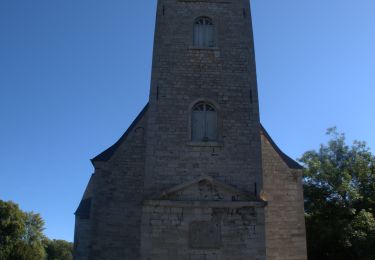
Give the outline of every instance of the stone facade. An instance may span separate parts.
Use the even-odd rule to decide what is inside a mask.
[[[301,175],[301,167],[279,150],[260,124],[250,7],[247,0],[158,0],[152,75],[149,103],[118,142],[92,160],[95,170],[76,214],[75,245],[75,260],[96,259],[142,259],[147,260],[168,259],[195,260],[286,259],[306,259],[306,253]],[[217,114],[217,136],[215,140],[192,141],[192,109],[199,101],[211,104]],[[214,23],[214,45],[210,47],[193,46],[193,25],[197,17],[209,17]]]
[[[271,138],[264,129],[261,129],[262,149],[262,159],[264,182],[263,191],[261,197],[268,203],[265,209],[266,217],[267,257],[267,259],[282,260],[296,260],[307,259],[306,238],[304,216],[304,207],[302,179],[302,169],[292,160],[280,151]]]

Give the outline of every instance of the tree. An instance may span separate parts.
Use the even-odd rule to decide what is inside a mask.
[[[45,238],[43,234],[44,226],[44,222],[40,215],[32,212],[26,213],[19,209],[18,205],[12,202],[5,202],[0,199],[0,260],[6,260],[10,259],[15,260],[37,260],[44,259],[45,255],[44,245],[43,242]]]
[[[73,258],[73,244],[69,242],[62,240],[48,240],[46,244],[47,244],[46,248],[46,252],[48,256],[47,259],[50,260],[72,260]]]
[[[23,234],[25,233],[24,216],[23,211],[19,210],[18,205],[11,202],[5,202],[0,199],[0,260],[8,259],[11,253],[14,249],[18,241],[22,239]]]
[[[300,160],[305,166],[304,191],[305,197],[305,211],[309,260],[341,259],[354,260],[375,260],[375,158],[365,143],[356,141],[349,147],[345,141],[345,135],[337,132],[336,128],[331,128],[326,132],[331,138],[327,145],[321,145],[319,151],[307,151]]]

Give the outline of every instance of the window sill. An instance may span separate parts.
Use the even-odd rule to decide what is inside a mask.
[[[187,143],[188,146],[205,147],[223,147],[223,143],[215,141],[202,142],[192,141]]]
[[[196,50],[200,51],[198,50],[207,51],[217,51],[221,50],[217,47],[203,47],[195,46],[191,46],[187,49],[192,50]]]

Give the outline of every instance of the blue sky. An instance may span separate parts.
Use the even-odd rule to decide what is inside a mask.
[[[25,210],[41,213],[46,222],[46,234],[52,238],[73,240],[74,212],[93,169],[89,160],[115,142],[123,133],[147,101],[149,88],[156,0],[125,1],[121,0],[63,0],[1,0],[0,5],[0,199],[16,201]],[[357,139],[366,141],[371,148],[375,148],[375,14],[375,0],[318,0],[312,1],[290,0],[253,0],[252,5],[260,101],[261,121],[281,148],[293,158],[298,158],[307,150],[314,149],[327,140],[325,133],[326,128],[336,126],[347,135],[349,141]]]

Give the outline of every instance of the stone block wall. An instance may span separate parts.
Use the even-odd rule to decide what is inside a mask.
[[[285,162],[272,144],[272,140],[270,140],[262,133],[262,149],[263,171],[264,184],[262,197],[267,201],[268,205],[265,209],[266,225],[266,236],[267,260],[307,260],[306,237],[304,215],[302,176],[302,169],[291,169]]]
[[[91,228],[90,221],[89,219],[81,219],[78,217],[76,217],[75,220],[74,251],[74,259],[84,260],[88,260],[90,241],[90,232]]]
[[[267,260],[306,260],[306,247],[303,205],[302,179],[301,170],[291,168],[286,162],[284,157],[269,137],[261,132],[264,186],[261,197],[268,202],[267,207],[241,204],[255,199],[254,194],[244,194],[225,184],[219,186],[210,182],[211,179],[216,183],[215,178],[205,177],[195,185],[191,182],[177,191],[172,188],[173,194],[163,193],[169,195],[161,200],[149,201],[142,199],[144,159],[144,125],[148,115],[144,114],[108,162],[96,162],[97,172],[91,179],[83,198],[93,198],[92,216],[89,220],[76,218],[76,226],[75,241],[78,246],[75,253],[76,260],[98,259],[169,259],[236,260],[245,259],[264,260],[266,254]],[[201,235],[192,233],[202,230],[204,226],[208,227]],[[264,241],[266,241],[266,253],[262,251]]]
[[[245,207],[241,208],[226,208],[225,204],[218,208],[206,207],[183,207],[171,204],[167,206],[156,206],[148,205],[143,208],[142,235],[142,260],[173,260],[261,260],[265,259],[264,254],[261,249],[263,245],[258,243],[263,239],[258,237],[263,235],[264,222],[261,218],[256,218],[263,215],[260,208]]]
[[[93,160],[95,172],[91,185],[91,216],[88,222],[78,218],[76,224],[76,240],[78,245],[89,245],[78,248],[76,260],[95,260],[136,259],[153,260],[163,259],[192,260],[264,260],[267,252],[267,259],[288,260],[305,260],[305,246],[302,190],[300,173],[285,163],[285,158],[265,136],[260,134],[260,128],[254,50],[249,0],[158,0],[149,104],[130,127],[118,142]],[[198,102],[208,102],[217,112],[217,139],[209,142],[191,142],[191,121],[192,107]],[[209,17],[213,20],[215,35],[215,46],[211,48],[193,46],[194,21],[199,17]],[[199,186],[177,193],[177,197],[161,198],[162,193],[202,177],[226,191],[218,195],[214,189]],[[265,209],[265,204],[255,206],[261,190],[269,204]],[[183,200],[192,201],[194,205],[186,206]],[[218,205],[217,200],[227,199],[226,203]],[[211,194],[203,194],[207,191],[215,191]],[[237,195],[244,196],[239,202]],[[165,200],[162,206],[158,200]]]
[[[145,124],[147,117],[144,113],[137,123],[133,125],[121,142],[109,160],[104,162],[100,161],[94,161],[95,170],[94,193],[92,211],[92,223],[90,235],[90,249],[89,260],[139,259],[140,249],[140,232],[142,208],[145,159]]]
[[[94,196],[94,192],[93,188],[94,184],[94,175],[92,175],[88,183],[79,206],[75,214],[75,219],[74,242],[74,259],[85,260],[89,259],[88,258],[91,239],[91,223],[92,197]]]
[[[158,4],[155,37],[153,63],[149,105],[149,118],[148,122],[145,177],[146,197],[174,185],[180,184],[205,174],[245,191],[254,192],[256,183],[261,188],[261,161],[258,104],[249,2],[242,0],[211,1],[171,0],[159,0]],[[191,142],[191,107],[199,101],[204,101],[213,105],[218,113],[218,137],[215,143]],[[195,19],[202,16],[209,17],[213,20],[216,36],[216,43],[214,48],[202,48],[193,46],[193,31]]]

